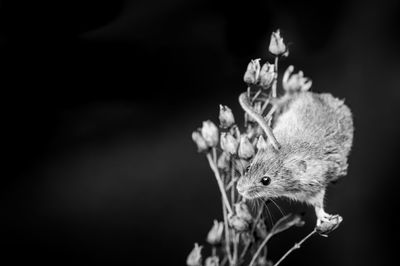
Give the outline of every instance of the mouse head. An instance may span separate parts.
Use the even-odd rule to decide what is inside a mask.
[[[290,193],[300,192],[300,181],[307,170],[307,165],[301,153],[290,151],[285,147],[283,147],[279,150],[274,149],[271,145],[266,143],[262,137],[260,137],[257,145],[258,151],[250,165],[248,166],[244,175],[239,180],[237,184],[238,192],[245,198],[249,199],[278,197],[287,195]]]

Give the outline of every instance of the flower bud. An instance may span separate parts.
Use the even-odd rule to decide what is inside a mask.
[[[241,218],[237,215],[231,215],[228,219],[229,225],[233,228],[238,232],[243,232],[248,230],[250,225],[249,224],[247,221]]]
[[[267,235],[267,228],[265,223],[264,220],[260,219],[256,226],[255,232],[257,237],[260,239],[265,239]]]
[[[201,251],[203,247],[198,245],[198,243],[195,243],[194,247],[190,254],[188,255],[187,260],[186,262],[188,266],[201,266],[202,264],[202,260]]]
[[[292,74],[294,69],[294,67],[293,66],[289,66],[285,72],[282,80],[282,84],[285,91],[289,92],[306,91],[310,89],[312,85],[312,81],[309,79],[304,77],[304,75],[302,71],[300,71],[296,74]]]
[[[205,266],[219,266],[219,258],[216,256],[212,256],[207,258],[206,258],[205,262]]]
[[[214,224],[207,236],[207,242],[211,244],[212,245],[216,245],[221,243],[222,235],[224,227],[223,222],[219,222],[216,220],[214,220]]]
[[[269,64],[267,61],[262,67],[260,72],[260,76],[259,85],[263,87],[268,87],[271,85],[274,80],[276,76],[275,69],[275,65],[273,64]]]
[[[285,44],[284,43],[283,39],[280,35],[280,30],[278,29],[277,31],[272,33],[271,36],[269,47],[269,51],[273,54],[277,56],[283,55],[283,54],[287,52],[287,49]]]
[[[240,143],[238,153],[239,157],[243,159],[248,159],[254,156],[255,152],[253,145],[250,142],[247,136],[246,135],[242,135],[240,139]]]
[[[228,128],[234,124],[235,122],[233,114],[230,108],[226,106],[220,105],[220,110],[219,114],[220,126],[222,128]]]
[[[222,150],[231,154],[236,154],[238,146],[238,141],[233,137],[231,133],[227,132],[223,132],[221,135],[221,140],[220,142]]]
[[[234,205],[236,215],[244,220],[249,223],[252,222],[253,218],[248,208],[247,204],[243,201],[239,202]]]
[[[198,131],[194,131],[192,134],[192,138],[195,143],[196,143],[198,150],[198,152],[202,152],[208,150],[208,146],[206,142],[202,136]]]
[[[254,59],[256,60],[251,60],[251,61],[248,65],[247,69],[244,75],[244,81],[249,84],[256,84],[259,78],[260,70],[260,62],[259,64],[260,59]]]
[[[228,170],[230,167],[230,156],[227,152],[223,152],[218,159],[217,163],[217,167],[222,170]]]
[[[202,136],[206,142],[209,147],[215,147],[218,143],[218,129],[214,123],[209,120],[207,121],[203,121],[203,125],[201,129],[201,132]]]

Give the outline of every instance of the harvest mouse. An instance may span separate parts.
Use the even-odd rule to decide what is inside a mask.
[[[317,219],[317,226],[324,222],[334,219],[341,221],[341,217],[337,215],[330,215],[324,211],[324,196],[327,185],[342,176],[346,175],[347,169],[347,157],[352,146],[353,132],[353,124],[351,111],[342,101],[327,93],[322,94],[305,91],[288,93],[277,100],[274,121],[271,129],[266,120],[252,109],[246,93],[240,94],[239,101],[242,107],[264,130],[269,138],[265,141],[261,136],[258,142],[258,151],[245,173],[239,180],[237,184],[237,190],[245,199],[284,197],[309,204],[315,207]]]

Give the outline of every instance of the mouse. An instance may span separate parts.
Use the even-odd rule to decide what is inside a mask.
[[[266,141],[261,134],[258,140],[257,146],[258,150],[244,173],[237,182],[237,191],[245,199],[251,200],[258,198],[276,198],[283,197],[308,204],[314,207],[317,219],[317,225],[334,220],[339,224],[342,220],[341,216],[328,214],[324,208],[324,199],[327,186],[347,174],[348,158],[352,145],[354,128],[352,114],[349,107],[341,100],[328,93],[316,93],[308,91],[299,91],[292,93],[287,93],[280,98],[275,98],[274,107],[276,108],[271,125],[267,120],[253,109],[246,93],[242,93],[239,97],[239,103],[246,113],[255,120],[267,135]]]

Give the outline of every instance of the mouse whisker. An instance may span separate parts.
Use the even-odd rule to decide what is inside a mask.
[[[285,212],[283,211],[282,210],[278,204],[272,199],[271,198],[271,202],[277,207],[280,212],[283,218],[284,215],[285,217]]]
[[[270,220],[269,221],[271,225],[271,229],[272,228],[274,224],[274,220],[272,216],[270,211],[269,210],[268,204],[264,201],[265,208],[267,212],[269,219],[266,220]]]

